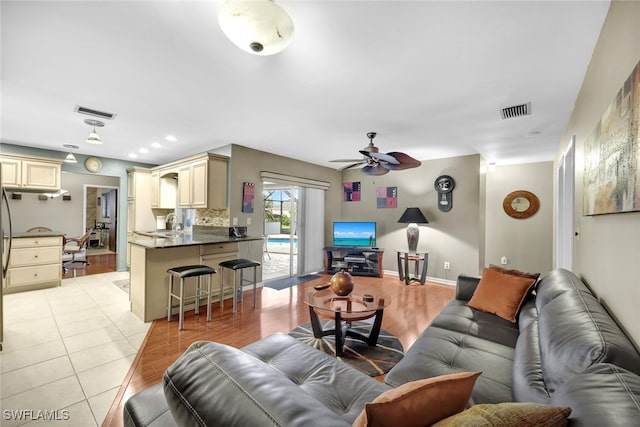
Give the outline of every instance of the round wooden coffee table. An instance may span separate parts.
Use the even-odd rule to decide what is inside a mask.
[[[314,337],[319,338],[330,335],[335,336],[336,356],[342,356],[346,336],[366,342],[369,346],[376,346],[382,322],[384,308],[391,303],[391,297],[383,292],[366,288],[359,289],[357,284],[349,296],[338,296],[329,288],[318,291],[310,291],[305,297],[305,302],[309,307],[310,316]],[[374,318],[374,322],[368,336],[363,335],[350,329],[352,322]],[[320,321],[320,317],[333,320],[336,324],[334,329],[323,330]]]

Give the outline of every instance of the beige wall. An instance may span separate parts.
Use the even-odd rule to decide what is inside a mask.
[[[98,187],[105,186],[119,187],[120,178],[85,174],[63,173],[61,177],[61,187],[69,192],[72,200],[64,201],[61,197],[45,200],[38,200],[38,194],[30,193],[22,193],[22,200],[10,200],[13,230],[17,232],[22,232],[34,226],[44,226],[63,233],[70,237],[76,237],[84,234],[83,213],[84,184]]]
[[[497,166],[495,171],[489,171],[486,175],[487,188],[486,219],[486,235],[491,237],[486,241],[486,263],[500,265],[501,257],[506,256],[508,260],[507,268],[514,268],[524,271],[546,273],[552,269],[553,225],[553,162],[543,162],[539,163]],[[535,194],[540,201],[540,210],[533,216],[526,219],[514,219],[505,214],[503,207],[504,197],[515,190],[526,190]]]
[[[238,226],[247,226],[250,235],[263,235],[264,206],[261,195],[263,190],[260,176],[260,172],[265,171],[283,174],[298,177],[329,182],[331,187],[326,191],[325,206],[325,229],[331,225],[332,219],[339,216],[339,196],[341,189],[340,173],[336,170],[260,151],[237,145],[232,145],[230,154],[229,205],[231,218],[238,217]],[[254,210],[252,214],[242,213],[243,182],[251,182],[256,184],[255,191]],[[247,218],[251,218],[251,224],[247,225]]]
[[[428,276],[453,281],[460,273],[477,275],[485,260],[481,258],[481,250],[484,246],[480,210],[481,202],[480,173],[481,160],[479,155],[424,161],[420,167],[402,171],[393,171],[385,175],[374,177],[365,175],[358,169],[345,171],[342,182],[360,181],[362,186],[362,200],[358,202],[342,202],[342,220],[371,220],[377,222],[377,246],[385,250],[383,265],[385,270],[397,271],[396,249],[407,249],[406,225],[397,222],[406,207],[419,207],[429,222],[420,226],[419,249],[429,251],[429,259]],[[453,209],[449,212],[441,212],[437,207],[437,194],[434,187],[435,178],[443,174],[452,176],[456,183],[453,193]],[[398,187],[398,209],[377,209],[376,204],[376,187],[394,187]],[[444,261],[450,262],[451,270],[445,271],[443,267]]]
[[[622,1],[613,1],[589,66],[571,118],[564,133],[558,155],[559,159],[572,135],[576,136],[575,213],[575,225],[579,235],[574,241],[574,271],[585,279],[600,297],[612,310],[636,342],[640,345],[640,315],[638,309],[640,298],[640,212],[591,216],[582,216],[584,152],[584,142],[624,82],[640,59],[640,2]]]

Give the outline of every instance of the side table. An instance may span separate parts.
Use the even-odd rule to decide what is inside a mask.
[[[407,285],[414,281],[418,281],[421,285],[425,285],[428,262],[428,252],[411,252],[404,250],[397,250],[397,259],[399,279]],[[414,263],[414,270],[413,274],[410,273],[409,266],[410,261]],[[422,262],[422,268],[420,273],[420,265]]]

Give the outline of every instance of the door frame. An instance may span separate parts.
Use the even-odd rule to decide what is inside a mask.
[[[87,207],[87,189],[90,187],[99,189],[116,190],[116,200],[114,200],[114,206],[115,214],[114,223],[113,234],[117,240],[119,226],[119,215],[120,211],[118,208],[120,201],[121,194],[120,188],[116,186],[112,186],[92,184],[83,184],[83,222],[82,220],[83,228],[82,233],[79,235],[83,235],[86,231],[85,232],[87,217],[86,213]],[[118,246],[116,240],[115,245],[115,252],[118,253]]]

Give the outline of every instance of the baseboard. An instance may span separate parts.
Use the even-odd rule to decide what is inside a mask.
[[[426,281],[442,284],[454,286],[456,286],[456,281],[454,280],[444,279],[430,276],[426,276]],[[384,271],[385,276],[390,275],[388,276],[392,276],[399,277],[398,272],[395,271],[385,270]]]

